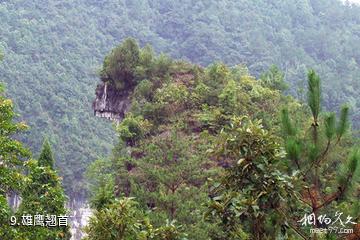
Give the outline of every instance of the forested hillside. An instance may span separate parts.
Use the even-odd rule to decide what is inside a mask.
[[[88,234],[87,240],[147,239],[160,240],[259,240],[302,239],[307,240],[358,239],[360,204],[359,200],[360,158],[358,139],[353,137],[349,123],[349,107],[345,105],[340,108],[340,114],[323,111],[322,104],[321,77],[312,69],[303,78],[307,83],[307,102],[302,104],[290,96],[283,96],[283,74],[273,67],[258,80],[250,74],[243,65],[229,67],[221,63],[214,63],[205,68],[183,61],[177,61],[162,55],[155,55],[150,46],[140,48],[134,39],[127,39],[105,57],[96,94],[96,101],[104,99],[107,104],[124,103],[128,107],[108,108],[103,104],[94,104],[94,109],[107,117],[123,120],[115,127],[119,138],[111,157],[93,162],[87,172],[91,192],[90,202],[94,212],[85,230]],[[347,216],[347,223],[337,223],[333,216],[340,215]],[[338,225],[348,230],[324,231]],[[313,234],[312,228],[326,229],[322,232]]]
[[[215,61],[222,61],[230,65],[242,63],[247,65],[252,75],[258,76],[274,63],[285,73],[285,80],[290,86],[288,92],[303,100],[304,94],[301,89],[306,83],[304,77],[309,67],[314,68],[323,78],[325,108],[336,110],[341,102],[349,102],[354,124],[360,121],[360,80],[360,7],[345,5],[339,0],[243,0],[231,1],[199,0],[169,1],[151,0],[131,1],[125,0],[117,1],[113,0],[103,1],[87,0],[69,1],[23,0],[7,1],[0,1],[0,47],[4,54],[4,62],[0,64],[0,80],[5,83],[8,95],[15,100],[16,110],[31,128],[25,136],[20,137],[34,149],[33,153],[38,153],[43,137],[47,136],[54,147],[58,166],[65,177],[64,182],[68,194],[84,192],[83,172],[90,162],[101,156],[107,155],[113,144],[114,134],[110,124],[92,116],[91,103],[98,77],[98,73],[104,56],[115,46],[126,37],[131,36],[138,39],[142,46],[146,43],[152,44],[157,52],[164,52],[175,58],[188,60],[205,66]]]

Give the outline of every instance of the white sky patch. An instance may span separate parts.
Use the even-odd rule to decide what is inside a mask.
[[[350,3],[355,3],[360,4],[360,0],[349,0]],[[343,0],[343,2],[346,2],[346,0]]]

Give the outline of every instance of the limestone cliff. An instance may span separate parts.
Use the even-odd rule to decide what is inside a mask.
[[[96,91],[96,98],[93,103],[94,115],[98,117],[109,119],[113,121],[119,122],[123,119],[125,114],[128,110],[130,105],[130,101],[129,97],[131,93],[131,89],[118,90],[116,87],[111,84],[103,82],[97,86]]]

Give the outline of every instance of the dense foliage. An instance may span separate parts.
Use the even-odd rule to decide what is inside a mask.
[[[2,227],[0,229],[0,237],[10,239],[15,235],[15,230],[8,224],[12,211],[7,201],[7,196],[8,194],[20,191],[23,185],[24,180],[24,176],[21,174],[23,169],[23,159],[28,159],[31,153],[24,147],[22,143],[13,138],[14,134],[24,130],[27,126],[23,123],[16,123],[12,120],[15,116],[13,109],[13,104],[11,100],[4,97],[3,94],[3,87],[0,85],[1,90],[0,95],[0,223]]]
[[[320,79],[314,71],[310,71],[308,77],[308,103],[312,118],[310,122],[303,118],[297,119],[297,125],[304,127],[304,131],[294,124],[286,107],[282,112],[283,146],[280,145],[281,141],[277,139],[258,122],[253,123],[245,118],[235,118],[230,128],[226,128],[219,137],[216,156],[229,159],[233,164],[214,186],[211,191],[212,197],[209,206],[210,210],[207,215],[222,219],[221,224],[228,234],[226,239],[315,239],[319,237],[323,239],[339,239],[337,233],[310,234],[309,226],[298,224],[300,218],[310,213],[314,214],[314,226],[326,228],[321,216],[333,216],[340,212],[354,219],[354,223],[359,220],[359,195],[360,159],[358,146],[351,150],[353,143],[348,136],[347,142],[343,141],[349,130],[348,118],[348,107],[344,106],[337,122],[335,113],[322,114],[320,96],[321,96]]]
[[[250,76],[246,67],[239,65],[231,68],[221,63],[216,63],[204,68],[181,61],[170,61],[166,72],[155,70],[139,79],[131,96],[131,106],[123,121],[116,127],[119,137],[119,142],[114,150],[112,160],[100,160],[93,163],[88,172],[92,187],[92,205],[97,211],[89,226],[88,234],[91,240],[101,233],[104,225],[108,226],[106,231],[112,231],[117,224],[124,222],[132,229],[145,215],[155,227],[161,227],[165,221],[176,221],[182,226],[181,231],[190,239],[269,239],[306,236],[301,228],[293,225],[308,208],[302,206],[308,199],[299,180],[301,169],[294,168],[287,159],[293,157],[293,151],[288,148],[290,140],[281,141],[282,134],[280,116],[283,112],[282,122],[292,135],[296,131],[287,118],[289,111],[296,117],[299,124],[307,124],[307,108],[294,100],[281,94],[284,89],[283,74],[273,66],[258,80]],[[314,72],[309,73],[309,103],[311,111],[316,118],[320,118],[320,80]],[[118,201],[124,197],[134,197],[139,204],[131,210],[139,209],[145,213],[130,221],[127,217],[114,212]],[[140,50],[132,48],[137,44],[127,44],[135,40],[128,39],[106,57],[103,71],[106,71],[108,59],[119,49],[125,52],[130,48],[132,53],[137,54]],[[348,111],[344,110],[340,117],[337,133],[339,141],[348,128]],[[354,154],[350,161],[351,177],[342,183],[351,186],[350,182],[358,177],[357,158]],[[343,199],[348,209],[358,196],[350,196]],[[330,179],[331,172],[324,171],[321,179]],[[134,76],[137,71],[135,66],[127,75]],[[293,215],[286,216],[284,212],[294,210]],[[119,218],[112,223],[105,219]],[[118,81],[127,82],[126,78],[121,77]],[[319,205],[312,209],[315,214]],[[335,199],[326,199],[330,203]],[[118,239],[127,239],[123,235]],[[292,110],[279,111],[283,108]],[[118,85],[114,81],[109,84]],[[123,76],[120,72],[116,76]],[[342,150],[347,151],[345,145]],[[358,187],[356,182],[352,186]],[[101,170],[96,168],[102,166]]]
[[[359,70],[360,55],[359,40],[360,7],[353,5],[347,5],[338,0],[263,0],[217,1],[213,0],[187,1],[131,1],[121,0],[95,1],[91,0],[69,1],[17,0],[0,2],[0,48],[5,52],[6,58],[0,68],[0,81],[5,81],[9,93],[12,97],[23,119],[27,121],[31,128],[22,138],[35,152],[39,152],[44,135],[49,136],[49,140],[55,147],[59,166],[68,193],[84,195],[84,183],[82,174],[87,164],[94,159],[107,154],[112,145],[113,135],[110,125],[92,117],[91,102],[96,81],[96,72],[105,54],[127,36],[135,37],[142,43],[151,43],[155,48],[156,52],[163,51],[176,58],[184,58],[205,66],[215,61],[220,60],[231,65],[239,63],[246,64],[253,75],[258,76],[274,63],[283,71],[285,80],[291,87],[288,91],[302,98],[303,92],[293,86],[305,86],[302,80],[307,68],[313,67],[323,78],[325,108],[332,110],[342,102],[348,102],[351,107],[355,126],[359,121]]]
[[[31,154],[29,150],[25,148],[20,141],[14,139],[14,135],[19,133],[27,127],[24,123],[17,123],[13,121],[15,116],[13,109],[12,101],[0,95],[0,222],[1,226],[0,231],[0,239],[28,240],[37,239],[70,239],[69,232],[67,227],[56,227],[26,226],[21,224],[23,216],[29,215],[33,217],[40,214],[44,217],[50,215],[66,215],[65,203],[66,199],[60,180],[53,168],[54,161],[49,143],[45,142],[39,161],[29,159]],[[17,210],[17,206],[9,206],[8,197],[21,196],[21,204]],[[15,216],[16,221],[12,220]],[[46,220],[42,219],[43,223]]]
[[[312,69],[308,74],[308,98],[307,105],[299,103],[291,97],[281,94],[286,88],[283,72],[273,66],[256,80],[243,65],[229,67],[222,63],[214,63],[205,68],[182,61],[169,60],[166,68],[156,68],[158,61],[148,61],[145,69],[139,61],[131,68],[122,68],[128,64],[124,63],[118,67],[125,70],[127,74],[122,74],[120,69],[111,79],[102,77],[101,80],[117,86],[128,86],[130,76],[132,87],[130,91],[131,105],[123,120],[116,127],[119,142],[115,147],[111,159],[96,160],[88,170],[92,206],[97,210],[88,227],[89,239],[97,239],[103,234],[111,234],[112,228],[118,235],[114,239],[136,239],[139,230],[136,226],[146,219],[153,228],[162,228],[164,223],[176,221],[182,227],[177,229],[188,239],[310,239],[335,239],[339,236],[333,233],[318,235],[311,234],[308,226],[300,225],[300,219],[307,214],[314,214],[316,227],[322,226],[318,219],[321,214],[334,214],[340,211],[353,219],[355,225],[359,219],[359,191],[360,163],[359,149],[355,146],[356,140],[350,132],[349,106],[344,106],[340,112],[338,121],[335,113],[325,113],[322,109],[322,92],[320,77]],[[116,61],[115,52],[127,53],[125,59],[135,60],[145,49],[140,49],[134,39],[127,39],[105,58],[102,72],[107,72],[109,64]],[[139,67],[146,70],[144,75],[137,75]],[[160,58],[149,53],[148,59]],[[135,198],[136,204],[124,196]]]
[[[179,240],[186,239],[184,234],[180,232],[181,226],[177,226],[175,222],[166,222],[163,226],[156,228],[154,227],[141,209],[137,205],[136,201],[130,198],[122,198],[109,205],[104,209],[95,212],[94,216],[90,220],[89,226],[87,226],[85,230],[89,236],[84,239],[89,240],[119,240],[123,239],[134,240]]]
[[[211,199],[208,204],[208,211],[205,216],[211,221],[220,220],[218,224],[225,233],[224,239],[278,239],[285,236],[283,229],[286,220],[278,211],[279,208],[291,203],[291,198],[295,195],[293,183],[294,177],[286,174],[283,170],[282,163],[283,153],[280,147],[279,141],[274,134],[264,129],[260,121],[253,122],[245,117],[234,117],[231,122],[231,126],[226,126],[223,132],[219,135],[214,153],[219,158],[223,158],[230,162],[230,166],[220,178],[216,179],[210,192]]]
[[[44,140],[43,149],[38,160],[38,161],[31,160],[26,163],[28,173],[25,179],[23,188],[21,192],[21,196],[22,200],[20,205],[16,212],[19,219],[23,216],[28,215],[34,216],[37,215],[44,215],[44,221],[47,216],[56,215],[57,217],[62,216],[67,216],[67,209],[65,208],[66,198],[61,184],[61,180],[57,174],[53,169],[54,161],[52,154],[51,148],[47,140]],[[69,231],[69,227],[64,226],[58,227],[43,227],[41,226],[33,227],[27,226],[20,228],[17,237],[30,240],[35,239],[70,239]],[[68,223],[70,226],[70,221]]]

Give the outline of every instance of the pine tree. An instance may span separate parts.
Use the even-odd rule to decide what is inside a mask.
[[[344,141],[352,138],[349,135],[349,107],[345,106],[342,107],[338,121],[335,113],[321,113],[321,84],[319,76],[312,69],[308,75],[308,103],[311,113],[311,123],[305,122],[305,129],[303,130],[295,126],[289,116],[289,111],[285,108],[282,112],[282,120],[285,148],[292,172],[300,175],[302,180],[301,189],[299,191],[301,194],[301,200],[306,206],[310,207],[310,213],[314,213],[316,220],[316,226],[320,227],[321,223],[318,219],[319,214],[325,214],[330,215],[335,209],[345,213],[351,213],[349,210],[356,207],[356,196],[352,195],[353,191],[359,178],[360,153],[358,149],[351,149]],[[313,239],[317,239],[316,234]],[[357,216],[352,216],[356,219]]]
[[[53,168],[54,168],[54,159],[50,145],[46,139],[44,142],[43,148],[38,161],[34,160],[31,160],[26,163],[29,172],[26,178],[25,185],[21,193],[22,201],[17,214],[19,218],[24,215],[28,214],[32,216],[39,215],[45,216],[50,215],[63,216],[67,214],[67,211],[65,207],[66,197],[61,184],[61,179]],[[21,226],[19,234],[23,239],[52,239],[56,240],[61,239],[69,239],[70,237],[69,229],[67,226],[53,227],[36,227],[32,228]]]
[[[48,140],[46,138],[43,143],[42,150],[38,160],[39,167],[40,166],[47,167],[45,166],[52,168],[50,169],[54,169],[54,159],[50,144]]]

